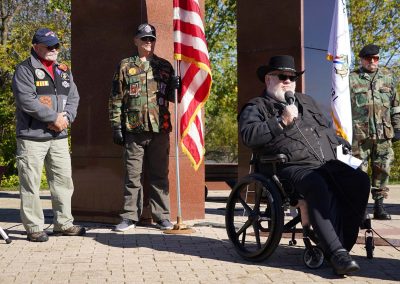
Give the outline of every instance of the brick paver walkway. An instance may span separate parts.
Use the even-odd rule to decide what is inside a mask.
[[[193,226],[196,232],[189,235],[167,235],[152,227],[138,227],[134,230],[123,233],[111,232],[111,226],[102,224],[84,223],[88,230],[87,235],[82,237],[51,237],[47,243],[34,243],[28,242],[19,218],[19,200],[17,192],[0,192],[0,226],[8,231],[12,241],[9,245],[0,239],[0,283],[168,283],[276,283],[394,283],[400,281],[400,252],[389,246],[376,246],[373,260],[366,259],[364,244],[357,244],[351,253],[361,266],[361,271],[351,277],[339,278],[333,274],[331,268],[325,263],[321,269],[313,270],[308,269],[303,265],[302,256],[304,247],[299,235],[298,246],[288,246],[288,239],[282,239],[281,244],[271,258],[261,263],[246,262],[237,255],[227,237],[224,225],[224,203],[227,191],[211,191],[206,206],[206,218],[202,220],[193,220],[184,223]],[[378,233],[394,242],[400,238],[400,186],[396,186],[392,188],[390,200],[386,202],[394,220],[388,221],[373,221],[373,227]],[[46,216],[51,216],[49,193],[43,192],[43,202]]]

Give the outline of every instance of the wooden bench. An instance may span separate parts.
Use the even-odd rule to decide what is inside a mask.
[[[238,164],[236,163],[205,163],[205,182],[224,182],[228,184],[231,188],[233,188],[237,181],[238,177]],[[207,190],[207,185],[205,185],[205,195],[207,198],[208,188]]]

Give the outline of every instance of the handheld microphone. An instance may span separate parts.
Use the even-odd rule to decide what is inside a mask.
[[[293,105],[295,100],[295,97],[293,92],[291,91],[286,91],[284,95],[286,101],[288,105]],[[293,121],[295,123],[296,118],[294,116]]]
[[[295,98],[294,93],[291,91],[286,91],[284,95],[285,99],[288,104],[289,105],[290,105],[294,104]]]

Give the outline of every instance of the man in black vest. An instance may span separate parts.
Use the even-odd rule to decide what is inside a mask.
[[[44,224],[44,218],[39,193],[43,163],[46,169],[47,180],[52,198],[54,234],[59,235],[73,236],[85,234],[85,228],[73,224],[73,217],[71,213],[71,199],[73,192],[73,186],[70,156],[68,142],[68,127],[76,117],[79,100],[79,95],[70,70],[66,65],[57,63],[58,50],[61,44],[54,32],[46,28],[36,30],[32,40],[31,56],[16,67],[12,87],[16,103],[16,113],[17,123],[16,127],[17,147],[16,158],[20,185],[21,210],[20,214],[29,241],[38,242],[44,242],[48,240],[48,234],[43,230]]]
[[[244,144],[252,149],[256,155],[282,153],[287,155],[289,161],[278,169],[278,175],[289,182],[306,202],[307,206],[300,209],[306,210],[301,216],[309,216],[309,221],[318,238],[325,255],[330,262],[336,274],[343,275],[359,270],[359,266],[348,253],[356,242],[360,225],[364,216],[369,194],[369,177],[359,169],[355,169],[337,160],[336,150],[341,143],[350,149],[350,144],[336,135],[314,100],[305,94],[295,93],[296,79],[304,73],[296,71],[293,57],[286,55],[272,57],[267,65],[260,66],[257,71],[258,78],[264,83],[266,87],[261,96],[251,99],[243,108],[240,114],[239,121],[240,134]],[[266,171],[262,164],[258,164],[258,169],[262,172]]]

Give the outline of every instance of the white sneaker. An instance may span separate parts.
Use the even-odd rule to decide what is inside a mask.
[[[173,227],[173,225],[169,220],[165,219],[163,220],[158,221],[156,226],[161,230],[165,230],[172,229]]]
[[[119,224],[115,226],[114,231],[123,232],[132,229],[136,227],[136,222],[132,220],[128,219],[122,219],[122,220]]]

